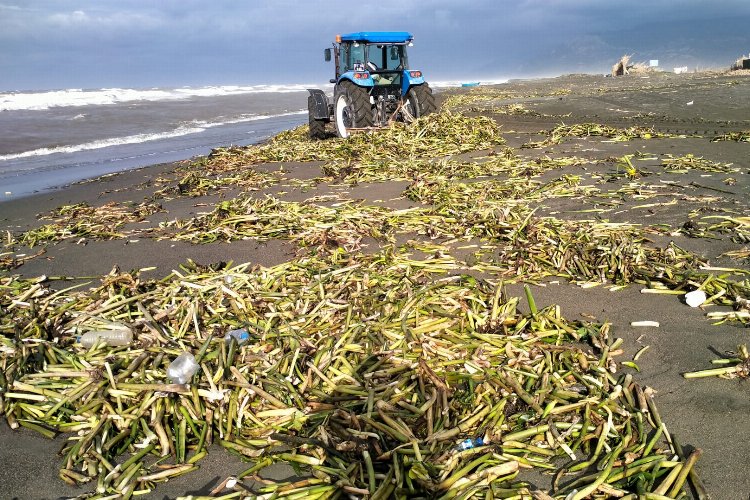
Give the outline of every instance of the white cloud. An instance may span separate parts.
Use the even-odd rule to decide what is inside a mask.
[[[91,19],[83,10],[77,10],[69,13],[56,13],[47,17],[47,21],[48,23],[58,27],[79,27],[90,23]]]

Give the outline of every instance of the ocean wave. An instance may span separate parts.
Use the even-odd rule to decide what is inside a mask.
[[[0,92],[0,111],[45,110],[55,107],[64,107],[102,105],[107,105],[139,101],[159,101],[182,100],[197,97],[215,97],[270,92],[283,93],[304,91],[308,88],[317,88],[315,84],[307,85],[289,85],[218,86],[140,89],[112,88],[86,90],[82,89],[71,89],[35,92]]]
[[[127,136],[102,139],[74,145],[47,147],[12,154],[0,155],[0,161],[6,161],[37,156],[43,156],[55,154],[75,153],[82,151],[100,149],[109,147],[133,144],[168,139],[202,132],[209,128],[227,125],[293,115],[306,114],[307,110],[271,115],[244,115],[218,122],[193,121],[166,132],[137,134]]]

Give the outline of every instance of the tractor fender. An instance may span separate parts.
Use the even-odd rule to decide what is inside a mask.
[[[403,72],[401,93],[404,98],[412,86],[424,84],[425,80],[421,72],[413,70],[404,70]],[[418,74],[421,76],[412,76],[412,74]]]
[[[321,89],[307,89],[312,99],[312,105],[314,106],[313,113],[313,117],[318,120],[324,120],[329,121],[331,115],[327,96]]]

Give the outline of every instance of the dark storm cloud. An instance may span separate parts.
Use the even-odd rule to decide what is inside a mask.
[[[502,1],[482,0],[461,4],[452,0],[383,0],[354,5],[351,1],[213,1],[181,0],[104,2],[91,0],[0,0],[0,88],[53,88],[77,86],[143,86],[224,83],[316,82],[328,79],[331,67],[322,61],[322,48],[328,46],[336,33],[358,30],[410,30],[418,37],[410,59],[434,79],[508,77],[583,71],[605,71],[620,55],[634,53],[636,60],[659,59],[665,67],[676,65],[723,67],[750,48],[747,21],[750,17],[750,4],[746,0],[714,1],[637,0],[625,3],[596,0],[544,1]]]

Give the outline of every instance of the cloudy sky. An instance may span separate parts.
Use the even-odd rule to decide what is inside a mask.
[[[370,0],[361,3],[339,0],[0,0],[0,90],[236,84],[325,82],[332,74],[331,64],[323,62],[322,49],[328,46],[336,33],[365,30],[409,30],[417,37],[410,53],[411,66],[424,70],[430,80],[467,80],[533,76],[580,72],[607,72],[614,61],[627,52],[638,62],[658,58],[662,67],[728,67],[738,56],[750,52],[750,2],[744,0],[632,0],[628,1],[588,0]]]

